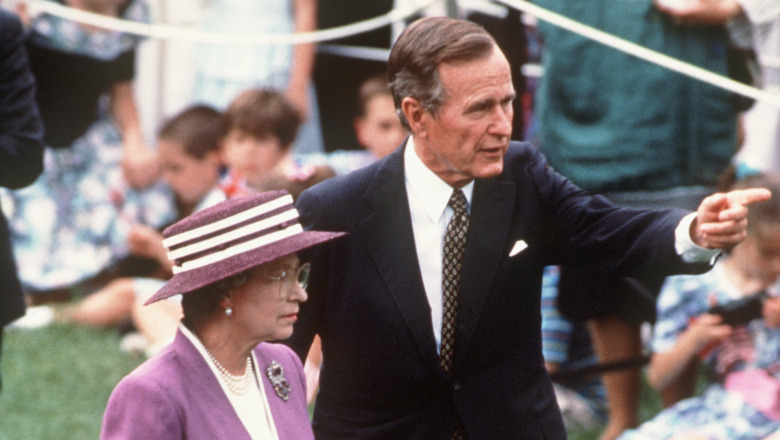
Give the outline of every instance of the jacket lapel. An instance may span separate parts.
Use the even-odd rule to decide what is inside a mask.
[[[179,368],[183,370],[190,369],[186,377],[192,378],[191,383],[192,389],[197,390],[196,399],[200,401],[192,405],[208,408],[206,417],[211,421],[205,426],[216,426],[231,427],[231,438],[249,440],[249,435],[243,425],[219,382],[218,378],[214,375],[209,366],[195,347],[181,331],[177,331],[172,348],[177,354],[181,360]]]
[[[388,288],[389,293],[406,321],[419,347],[423,361],[434,370],[440,370],[438,355],[432,329],[431,312],[420,273],[403,173],[403,147],[388,157],[379,169],[373,181],[367,188],[364,194],[365,199],[373,209],[360,223],[361,238],[365,243],[378,269]]]

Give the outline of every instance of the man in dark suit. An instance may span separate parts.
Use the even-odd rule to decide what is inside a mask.
[[[18,18],[10,12],[0,9],[0,186],[15,189],[25,186],[33,182],[42,171],[43,138],[43,128],[34,99],[35,87],[34,79],[29,69],[26,53],[23,46],[23,28]],[[0,350],[2,346],[2,327],[25,313],[25,306],[21,286],[18,279],[10,241],[9,232],[5,218],[0,211]]]
[[[744,237],[746,203],[770,197],[767,190],[756,189],[706,197],[698,212],[627,210],[579,189],[547,166],[544,159],[530,144],[510,142],[514,92],[509,64],[489,34],[472,22],[443,18],[425,18],[411,24],[400,36],[389,57],[389,78],[399,116],[412,135],[401,149],[369,167],[319,184],[301,195],[297,203],[303,225],[319,229],[348,231],[350,235],[308,256],[313,259],[309,302],[303,306],[290,344],[303,359],[315,333],[321,336],[324,359],[313,422],[317,439],[566,439],[565,430],[541,353],[540,294],[542,270],[545,265],[562,263],[603,268],[618,274],[659,273],[706,270],[717,249],[731,247]],[[463,260],[452,259],[458,252],[465,229]]]

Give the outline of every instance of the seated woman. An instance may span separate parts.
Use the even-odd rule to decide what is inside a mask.
[[[226,201],[181,220],[164,231],[164,243],[174,264],[174,276],[146,302],[151,303],[182,293],[183,318],[173,343],[125,377],[112,392],[104,415],[101,439],[313,439],[307,411],[305,382],[301,362],[288,347],[266,342],[288,338],[291,334],[300,303],[305,301],[309,266],[300,262],[296,252],[344,235],[337,232],[302,231],[291,195],[284,191],[273,191]]]

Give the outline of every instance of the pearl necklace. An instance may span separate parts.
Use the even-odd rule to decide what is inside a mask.
[[[245,394],[250,389],[251,379],[255,378],[254,370],[252,364],[252,359],[251,355],[247,357],[247,363],[245,371],[242,375],[238,376],[231,374],[211,353],[206,347],[197,335],[193,334],[194,338],[215,366],[223,383],[234,394],[240,396]]]
[[[210,352],[206,350],[209,357],[216,367],[223,382],[231,392],[237,395],[244,395],[249,390],[252,378],[254,378],[251,356],[247,357],[247,363],[245,372],[242,375],[238,376],[232,374],[216,360]]]

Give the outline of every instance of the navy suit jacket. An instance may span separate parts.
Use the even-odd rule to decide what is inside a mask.
[[[35,81],[30,71],[27,56],[23,44],[23,28],[18,18],[10,12],[0,9],[0,186],[13,189],[21,188],[33,182],[43,170],[43,128],[35,100]],[[0,329],[6,324],[24,314],[24,304],[21,287],[17,276],[6,219],[0,211],[0,287]]]
[[[459,299],[454,364],[450,378],[440,367],[428,304],[417,259],[404,180],[402,148],[371,166],[324,182],[302,193],[296,204],[306,228],[349,232],[349,236],[316,248],[303,257],[313,259],[308,302],[303,304],[290,344],[303,358],[315,333],[321,334],[324,361],[313,423],[317,439],[448,439],[458,417],[471,439],[566,439],[565,429],[541,352],[540,290],[543,266],[554,264],[572,264],[596,267],[621,275],[637,275],[645,271],[668,273],[699,270],[704,267],[683,264],[674,249],[674,230],[686,212],[628,210],[583,191],[548,167],[542,155],[530,144],[512,142],[505,158],[504,170],[499,176],[475,181]],[[529,247],[510,258],[509,253],[519,239]]]

